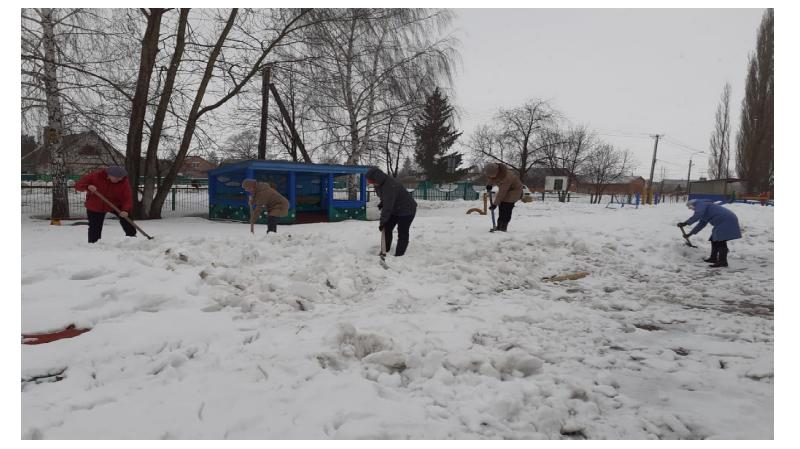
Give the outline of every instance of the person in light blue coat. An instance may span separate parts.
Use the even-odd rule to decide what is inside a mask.
[[[711,256],[704,261],[712,264],[713,268],[728,266],[727,257],[728,252],[727,241],[741,238],[741,232],[737,216],[731,211],[723,206],[702,200],[693,199],[687,202],[687,207],[693,210],[694,214],[686,222],[678,223],[679,228],[698,222],[696,226],[689,232],[688,236],[698,234],[709,222],[713,227],[710,239],[712,243]]]

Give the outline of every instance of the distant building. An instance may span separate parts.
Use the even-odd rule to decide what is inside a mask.
[[[550,168],[534,168],[529,170],[523,182],[531,191],[562,191],[567,190],[568,184],[571,191],[575,191],[577,186],[575,179],[567,169],[561,168],[554,169]],[[570,184],[569,182],[571,178],[573,182]]]
[[[66,175],[80,175],[112,165],[125,165],[125,155],[100,137],[92,130],[75,134],[63,135],[62,143],[66,156]],[[50,149],[48,145],[40,144],[32,150],[23,147],[22,171],[27,173],[40,174],[47,174],[51,173],[50,162]],[[49,128],[45,127],[41,142],[48,142],[44,135]]]
[[[206,178],[209,171],[217,167],[215,164],[199,156],[187,156],[184,160],[178,173],[181,176],[192,178]]]
[[[667,194],[678,193],[685,193],[686,191],[687,179],[664,179],[659,182],[654,184],[654,191]]]
[[[613,182],[605,184],[603,191],[603,195],[622,194],[627,194],[631,195],[636,193],[643,194],[647,182],[640,176],[624,176]],[[591,194],[595,193],[597,185],[587,180],[579,180],[577,188],[577,192]]]
[[[721,200],[726,200],[732,197],[734,193],[741,195],[746,192],[744,183],[735,178],[728,178],[726,179],[692,181],[689,185],[689,199],[696,199]]]

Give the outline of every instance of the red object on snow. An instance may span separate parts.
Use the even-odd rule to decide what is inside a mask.
[[[22,344],[29,344],[31,345],[47,343],[66,338],[72,338],[89,331],[90,329],[77,328],[72,324],[60,331],[50,333],[36,334],[22,334]]]

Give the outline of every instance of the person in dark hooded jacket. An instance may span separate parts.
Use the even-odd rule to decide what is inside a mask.
[[[723,206],[702,200],[693,199],[687,202],[687,207],[693,210],[694,214],[686,222],[678,223],[679,228],[698,222],[696,226],[686,235],[689,236],[697,234],[710,222],[713,228],[709,239],[712,243],[711,256],[704,261],[712,264],[711,268],[728,267],[727,257],[728,251],[727,241],[741,238],[741,232],[737,216],[731,211]]]
[[[394,256],[403,256],[409,243],[409,230],[416,213],[417,203],[401,183],[386,174],[376,167],[371,167],[366,174],[367,182],[373,186],[380,200],[378,207],[381,211],[379,229],[384,232],[387,253],[391,248],[392,234],[395,226],[398,226],[398,241]]]

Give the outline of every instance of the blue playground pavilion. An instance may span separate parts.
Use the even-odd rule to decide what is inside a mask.
[[[282,224],[339,221],[350,219],[365,220],[367,199],[365,174],[369,167],[364,166],[300,163],[284,161],[258,160],[249,160],[222,166],[209,172],[209,219],[249,222],[250,216],[247,201],[247,195],[241,186],[243,180],[249,178],[255,179],[260,182],[267,182],[289,200],[289,214],[278,221]],[[255,222],[266,223],[266,215],[262,214]]]

